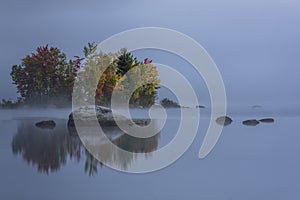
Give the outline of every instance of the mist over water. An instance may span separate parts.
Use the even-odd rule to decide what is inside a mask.
[[[1,144],[0,149],[2,153],[0,169],[1,180],[0,185],[6,188],[0,195],[4,200],[22,193],[22,199],[28,200],[38,196],[44,199],[67,198],[79,199],[88,198],[108,197],[118,199],[125,196],[132,198],[156,191],[164,191],[157,195],[163,199],[183,199],[182,192],[191,199],[210,196],[214,199],[230,198],[239,199],[275,199],[279,195],[284,195],[288,200],[298,196],[298,178],[300,163],[298,154],[299,150],[299,138],[298,129],[299,116],[289,117],[273,114],[276,123],[266,124],[261,124],[256,127],[246,127],[240,122],[251,117],[257,118],[261,113],[265,112],[264,108],[257,108],[251,113],[244,109],[246,115],[232,113],[233,122],[224,128],[220,139],[211,153],[203,160],[199,160],[197,155],[209,122],[209,108],[201,109],[201,118],[197,136],[192,145],[188,150],[178,161],[166,168],[153,173],[134,175],[118,172],[98,163],[93,157],[86,153],[78,137],[71,135],[66,125],[70,109],[35,109],[1,110],[0,119],[1,132],[0,137]],[[116,152],[115,157],[106,157],[107,161],[128,168],[144,159],[151,159],[151,152],[146,153],[148,148],[152,151],[164,147],[174,138],[180,121],[180,109],[167,109],[168,119],[160,134],[146,142],[137,142],[122,136],[115,142],[123,147],[145,152],[145,154],[135,157],[125,157]],[[58,124],[53,130],[45,130],[34,127],[36,122],[45,119],[53,119]],[[132,109],[132,115],[138,117],[146,117],[148,112],[144,109]],[[45,195],[45,188],[51,188],[52,193]],[[77,190],[69,189],[76,181]],[[116,192],[112,192],[116,187],[121,189]],[[134,193],[130,192],[132,188],[134,186]],[[199,194],[199,186],[201,186],[201,191]],[[213,192],[212,187],[217,191]]]
[[[227,115],[232,118],[232,123],[223,128],[220,138],[211,153],[203,160],[198,159],[199,150],[203,141],[211,119],[211,101],[209,92],[203,78],[187,61],[171,53],[150,49],[136,50],[132,53],[140,60],[150,58],[153,62],[168,65],[182,74],[191,84],[197,96],[199,104],[206,108],[194,108],[198,105],[181,105],[187,108],[166,108],[167,118],[165,125],[159,134],[147,140],[136,140],[113,128],[106,133],[113,135],[110,139],[123,148],[143,153],[139,156],[127,157],[118,151],[104,159],[115,165],[128,169],[140,161],[151,160],[154,151],[163,148],[173,140],[179,127],[182,109],[196,109],[200,112],[199,128],[195,139],[189,148],[177,161],[166,168],[155,172],[136,175],[119,172],[103,165],[87,152],[80,138],[69,129],[67,125],[72,108],[32,108],[0,109],[0,199],[22,199],[26,200],[39,199],[135,199],[139,197],[143,199],[224,199],[263,200],[300,199],[299,187],[300,169],[299,145],[300,99],[299,81],[300,67],[300,5],[299,1],[289,0],[219,1],[215,0],[205,1],[190,0],[186,1],[169,0],[135,1],[71,1],[62,2],[57,0],[49,1],[11,1],[0,2],[0,61],[0,99],[17,99],[18,94],[9,74],[13,65],[21,63],[21,59],[30,54],[39,46],[47,45],[57,47],[71,59],[75,56],[83,56],[82,48],[89,42],[99,43],[116,33],[139,27],[160,27],[173,29],[189,36],[205,48],[217,66],[222,76],[227,97]],[[176,94],[161,86],[158,92],[157,104],[165,97],[177,102]],[[148,108],[132,108],[130,112],[132,118],[149,118]],[[273,118],[274,122],[248,126],[243,124],[243,120]],[[36,127],[35,123],[44,120],[55,120],[56,126],[52,129],[43,129]],[[105,152],[105,144],[98,144],[99,151]],[[89,138],[91,143],[96,143],[96,138]]]
[[[39,108],[21,108],[17,109],[13,109],[13,110],[8,109],[4,109],[0,110],[0,120],[13,120],[32,119],[32,118],[39,119],[52,119],[50,118],[59,119],[67,119],[72,110],[72,108],[62,108],[58,109],[52,108],[45,109]]]
[[[258,105],[267,108],[281,110],[285,108],[288,110],[295,109],[295,111],[299,110],[300,93],[298,87],[298,79],[294,71],[296,69],[291,70],[291,66],[287,67],[286,65],[277,63],[274,62],[275,57],[270,59],[268,64],[263,63],[257,64],[253,64],[253,60],[248,63],[246,62],[240,63],[241,57],[238,55],[228,58],[232,61],[230,65],[228,63],[218,62],[218,57],[214,56],[212,53],[208,52],[217,65],[222,77],[226,93],[228,107],[231,109],[241,109]],[[154,62],[164,64],[170,66],[182,74],[191,84],[198,98],[199,104],[210,105],[210,95],[203,77],[199,74],[197,72],[192,65],[182,58],[174,54],[159,50],[148,49],[144,50],[139,50],[134,52],[134,55],[141,59],[149,56]],[[159,91],[159,100],[168,97],[175,100],[176,96],[171,93],[167,88],[161,87]],[[265,60],[261,54],[259,57],[253,59]],[[251,52],[245,50],[244,54],[251,55]],[[293,61],[290,59],[286,58],[287,64]],[[242,41],[246,43],[250,41]],[[180,83],[178,83],[178,87],[180,87]]]

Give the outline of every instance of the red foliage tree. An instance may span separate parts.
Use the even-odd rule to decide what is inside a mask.
[[[52,103],[53,104],[58,104],[65,103],[71,100],[71,97],[74,80],[79,69],[81,64],[82,59],[78,57],[73,61],[71,59],[68,63],[66,60],[66,55],[57,48],[51,47],[49,48],[47,44],[46,46],[38,47],[35,54],[28,55],[23,59],[21,65],[13,65],[11,73],[13,83],[17,85],[17,89],[21,96],[26,102],[42,104]]]

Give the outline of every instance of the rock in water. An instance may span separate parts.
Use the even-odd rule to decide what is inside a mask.
[[[258,120],[263,123],[274,123],[274,119],[272,118],[265,118]]]
[[[39,128],[46,129],[53,129],[56,125],[56,124],[53,120],[50,120],[46,121],[41,121],[36,123],[35,126]]]
[[[255,126],[259,124],[259,123],[260,122],[255,119],[249,119],[251,120],[246,120],[242,122],[244,125],[249,126]]]
[[[204,109],[206,107],[203,105],[197,105],[196,108],[200,108]]]
[[[165,99],[161,100],[161,102],[160,102],[163,107],[166,108],[180,108],[181,106],[177,103],[167,98],[163,98]]]
[[[258,109],[263,107],[260,105],[255,105],[251,107],[254,109]]]
[[[216,119],[216,123],[220,125],[226,126],[232,123],[232,119],[230,117],[226,116],[222,116],[220,117],[219,117]]]
[[[77,121],[82,122],[86,125],[89,125],[89,122],[93,122],[95,119],[95,112],[96,114],[97,119],[101,126],[117,126],[116,121],[121,122],[123,121],[126,122],[128,121],[128,118],[124,116],[116,113],[114,117],[111,109],[106,107],[100,106],[85,106],[87,107],[82,107],[74,111],[69,115],[68,126],[70,127],[74,127],[75,125],[73,116],[75,112],[77,117]],[[150,119],[132,119],[136,124],[141,125],[147,125],[150,123]]]

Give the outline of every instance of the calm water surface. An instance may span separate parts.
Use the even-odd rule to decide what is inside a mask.
[[[78,137],[70,132],[66,126],[69,110],[20,110],[16,111],[0,110],[0,153],[0,199],[74,199],[206,199],[243,200],[252,199],[300,199],[300,133],[298,128],[300,121],[299,114],[288,114],[282,115],[276,112],[256,111],[232,112],[233,123],[225,127],[219,141],[209,156],[202,160],[198,159],[197,155],[209,122],[208,112],[206,110],[201,119],[198,134],[192,145],[182,157],[170,166],[155,172],[143,174],[129,174],[111,169],[103,165],[96,160],[86,151]],[[164,146],[175,136],[180,119],[180,111],[170,109],[168,113],[169,118],[163,130],[155,136],[144,140],[138,140],[122,134],[115,134],[112,138],[113,142],[123,149],[144,153],[144,158],[151,158],[151,152]],[[275,123],[267,124],[260,124],[255,127],[248,127],[241,124],[243,120],[255,117],[265,117],[275,117]],[[127,169],[140,158],[124,157],[120,155],[119,159],[105,158],[106,160]],[[53,130],[45,130],[34,127],[35,122],[46,119],[54,119],[57,125]],[[136,110],[132,113],[136,116],[143,116],[145,112]]]

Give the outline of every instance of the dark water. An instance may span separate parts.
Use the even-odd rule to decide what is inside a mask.
[[[241,122],[248,118],[243,115],[232,114],[234,119],[232,124],[224,128],[221,138],[209,156],[202,160],[198,159],[198,153],[209,121],[209,117],[203,117],[197,137],[190,148],[181,158],[171,165],[159,171],[143,174],[132,174],[116,171],[105,166],[95,159],[86,151],[79,138],[68,130],[66,123],[69,110],[61,111],[1,111],[0,125],[1,129],[0,140],[0,199],[132,199],[255,199],[300,199],[300,133],[298,129],[300,118],[296,116],[275,116],[275,122],[270,124],[261,124],[255,127],[244,126]],[[131,151],[144,153],[145,158],[151,157],[151,152],[164,146],[173,138],[178,126],[179,120],[178,111],[170,111],[171,116],[163,130],[154,137],[138,140],[126,135],[115,134],[111,139],[121,148]],[[42,119],[50,119],[54,118],[57,125],[53,130],[45,130],[35,127],[34,123]],[[119,158],[110,161],[125,168],[136,162],[138,158],[118,156]]]

